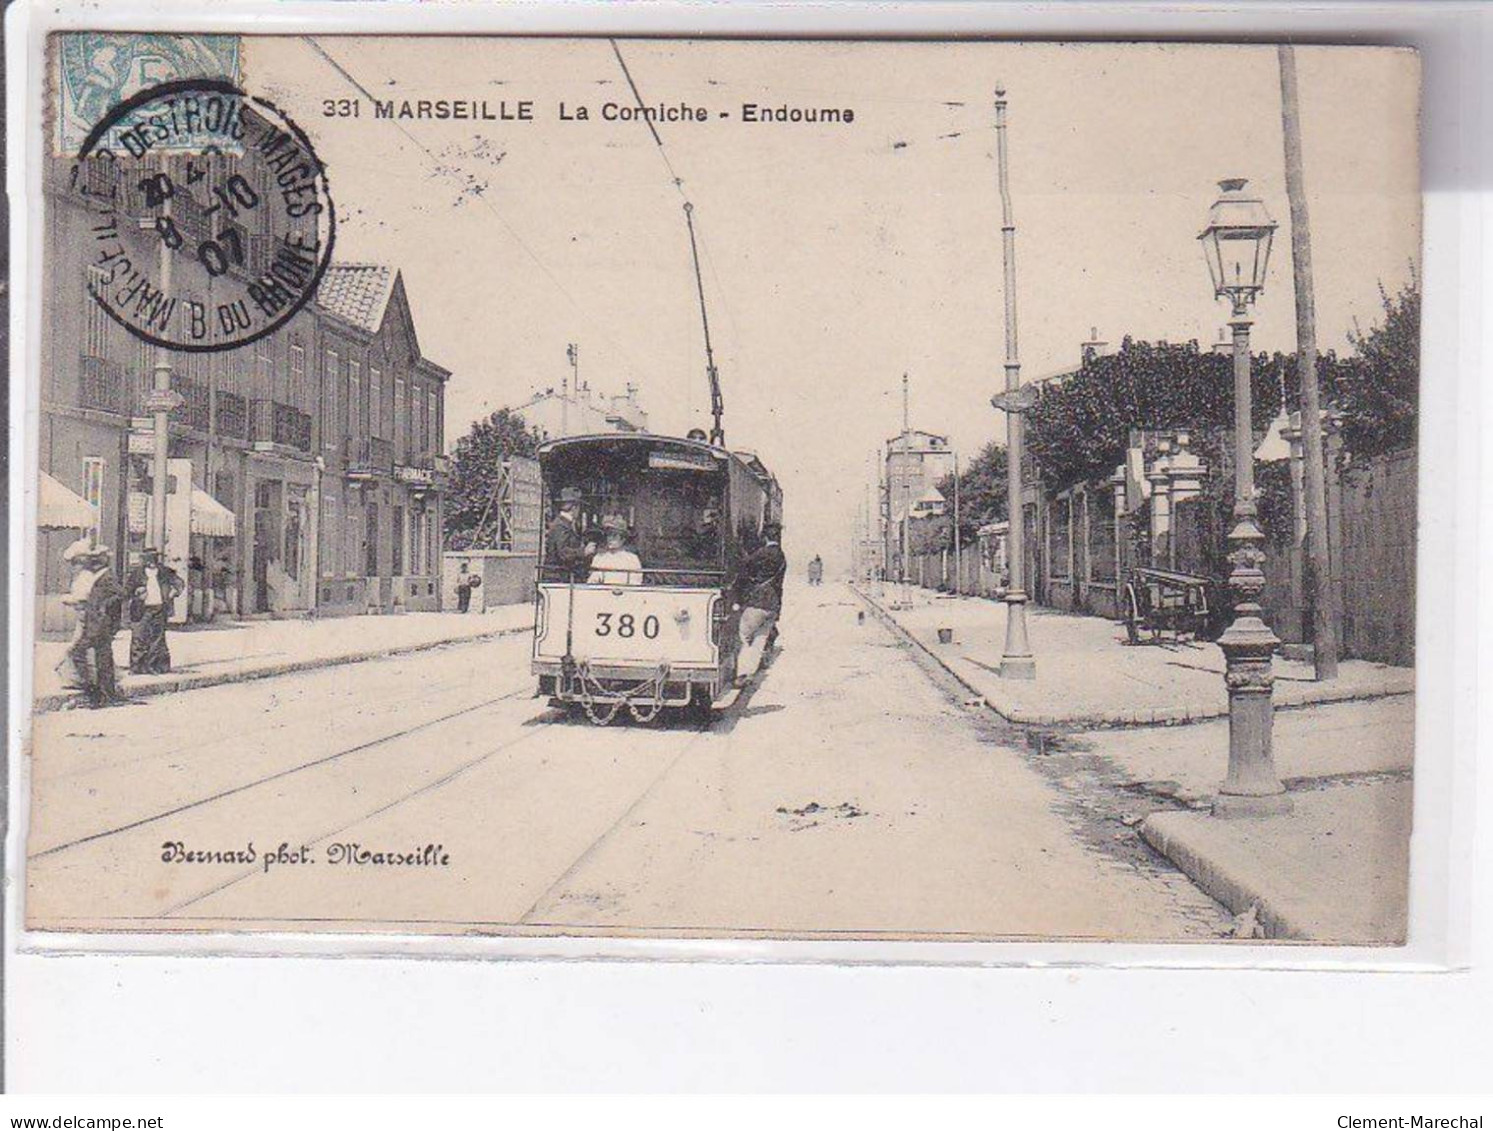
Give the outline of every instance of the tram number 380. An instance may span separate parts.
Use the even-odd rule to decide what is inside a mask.
[[[595,635],[602,637],[613,635],[623,638],[632,638],[640,631],[646,639],[656,639],[660,632],[660,623],[658,617],[652,614],[643,617],[640,624],[633,614],[627,613],[617,615],[605,612],[596,613]]]

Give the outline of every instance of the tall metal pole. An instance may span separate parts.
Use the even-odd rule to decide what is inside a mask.
[[[901,435],[903,502],[901,525],[901,571],[902,605],[910,608],[910,529],[911,507],[910,444],[909,391],[908,374],[904,373],[902,383],[903,399],[903,426]]]
[[[1002,205],[1002,231],[1006,353],[1005,374],[1008,468],[1007,482],[1009,587],[1006,595],[1007,617],[1005,648],[999,672],[1004,679],[1035,679],[1036,670],[1027,634],[1026,605],[1028,598],[1024,588],[1024,549],[1021,486],[1023,438],[1023,418],[1015,397],[1021,385],[1017,329],[1015,254],[1015,228],[1009,188],[1005,87],[996,86],[995,105],[1000,198]]]
[[[179,398],[171,388],[171,367],[169,354],[165,347],[158,345],[155,352],[152,390],[146,401],[146,407],[153,417],[152,504],[151,520],[147,534],[147,546],[160,551],[164,560],[166,545],[166,519],[169,442],[169,416]],[[172,252],[162,238],[159,249],[162,302],[169,307],[172,284]],[[171,213],[170,200],[167,196],[162,214],[169,220]]]
[[[954,454],[954,542],[955,564],[955,581],[954,590],[956,594],[961,593],[962,577],[962,546],[960,524],[960,493],[959,460],[957,450]]]
[[[1310,230],[1301,143],[1298,87],[1293,48],[1287,44],[1278,47],[1287,193],[1289,198],[1297,329],[1297,363],[1301,401],[1301,427],[1304,458],[1303,479],[1313,612],[1312,629],[1315,675],[1318,681],[1335,679],[1338,674],[1338,598],[1330,576],[1319,389],[1316,371],[1317,354]]]
[[[1226,684],[1229,700],[1229,759],[1227,775],[1212,808],[1217,816],[1256,816],[1288,812],[1292,806],[1274,769],[1272,744],[1273,714],[1271,655],[1279,641],[1262,619],[1259,600],[1264,588],[1264,536],[1256,523],[1257,509],[1254,494],[1250,334],[1251,323],[1244,296],[1235,295],[1232,314],[1235,415],[1235,493],[1229,559],[1234,565],[1228,581],[1234,600],[1235,619],[1218,641],[1226,660]]]

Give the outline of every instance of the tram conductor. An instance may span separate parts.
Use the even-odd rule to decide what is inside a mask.
[[[786,558],[781,547],[781,524],[770,521],[763,525],[763,544],[741,563],[740,578],[742,612],[739,624],[739,635],[742,646],[740,655],[750,661],[739,665],[739,677],[749,677],[760,666],[763,654],[777,636],[777,622],[781,614],[783,585],[787,568]]]
[[[565,488],[561,491],[559,512],[549,527],[546,538],[546,564],[562,573],[567,580],[584,580],[590,559],[597,551],[597,544],[584,538],[579,528],[581,492],[574,488]]]

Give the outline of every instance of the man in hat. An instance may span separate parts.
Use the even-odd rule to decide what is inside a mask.
[[[473,591],[481,585],[481,578],[470,572],[470,566],[466,560],[460,563],[456,587],[459,613],[467,613],[470,607]]]
[[[559,511],[547,531],[545,547],[545,565],[561,573],[564,579],[573,580],[583,573],[590,557],[596,552],[596,544],[585,540],[580,532],[579,521],[581,494],[579,490],[567,487],[561,490]]]
[[[776,627],[782,608],[782,589],[787,567],[786,559],[781,547],[781,524],[769,521],[762,528],[763,544],[743,561],[740,572],[740,604],[742,609],[739,630],[741,645],[738,662],[739,678],[749,678],[760,666],[764,653],[776,638]],[[759,640],[764,641],[759,649],[756,645]]]
[[[63,659],[56,668],[66,688],[85,691],[92,686],[92,674],[85,650],[81,645],[83,637],[83,610],[96,577],[95,571],[90,568],[91,543],[86,536],[71,543],[60,556],[72,573],[68,592],[62,599],[63,604],[70,608],[74,617],[74,628]]]
[[[605,535],[605,547],[592,557],[589,578],[590,584],[623,585],[641,585],[643,580],[642,565],[639,555],[625,546],[628,529],[626,519],[619,515],[607,515],[603,520],[602,525]]]
[[[111,551],[106,547],[96,547],[80,558],[93,578],[87,584],[87,595],[80,607],[80,633],[73,652],[75,662],[81,674],[86,672],[85,695],[89,706],[96,707],[127,701],[118,689],[113,652],[113,640],[120,627],[124,591],[114,577],[110,565]]]

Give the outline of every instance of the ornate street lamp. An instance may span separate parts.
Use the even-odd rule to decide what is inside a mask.
[[[1235,392],[1235,498],[1228,556],[1233,567],[1228,582],[1234,601],[1234,620],[1218,641],[1225,655],[1230,737],[1228,772],[1212,808],[1216,816],[1249,816],[1289,812],[1290,803],[1273,765],[1272,653],[1279,641],[1262,619],[1259,601],[1266,580],[1262,571],[1264,535],[1258,526],[1254,487],[1249,307],[1263,289],[1275,225],[1261,199],[1246,192],[1245,178],[1219,181],[1220,193],[1199,236],[1217,297],[1230,300]]]

